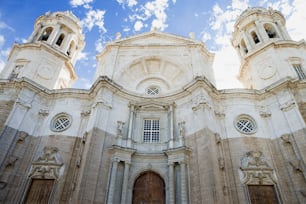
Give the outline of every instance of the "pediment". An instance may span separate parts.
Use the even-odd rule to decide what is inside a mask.
[[[199,43],[199,42],[192,39],[179,36],[171,34],[159,32],[160,31],[153,31],[145,33],[126,38],[117,40],[114,42],[115,44],[126,45],[176,45],[194,43]]]
[[[164,111],[169,109],[170,105],[169,104],[159,103],[161,102],[150,101],[152,102],[141,103],[133,104],[133,106],[134,106],[136,110],[148,111],[152,110],[150,111]]]

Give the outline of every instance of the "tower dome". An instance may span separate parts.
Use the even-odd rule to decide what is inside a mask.
[[[49,89],[69,88],[77,78],[73,67],[76,61],[77,56],[85,46],[84,37],[82,33],[81,27],[79,19],[67,10],[66,12],[56,12],[52,13],[48,12],[44,15],[39,17],[34,24],[34,30],[27,43],[21,44],[15,44],[10,53],[8,58],[8,62],[1,74],[1,78],[11,79],[24,77],[29,78],[33,81]]]
[[[241,63],[239,78],[246,88],[262,89],[280,80],[288,77],[301,79],[300,72],[304,72],[302,63],[305,57],[305,42],[303,41],[298,42],[291,40],[285,25],[286,21],[283,15],[279,12],[270,8],[266,9],[258,7],[253,8],[249,8],[242,13],[237,19],[235,24],[231,42],[240,57]]]

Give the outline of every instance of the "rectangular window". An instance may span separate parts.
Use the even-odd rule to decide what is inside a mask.
[[[160,141],[160,123],[159,119],[145,119],[144,122],[143,140],[146,143],[155,143]]]
[[[306,76],[302,68],[301,64],[294,64],[292,65],[296,72],[300,80],[302,80],[306,79]]]

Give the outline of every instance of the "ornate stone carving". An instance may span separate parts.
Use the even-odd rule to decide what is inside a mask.
[[[284,143],[291,144],[290,134],[285,134],[280,137],[283,141]]]
[[[220,157],[219,156],[218,161],[219,169],[224,170],[225,166],[225,163],[224,158]]]
[[[259,109],[260,116],[264,118],[271,117],[271,113],[269,109],[268,110],[268,106],[260,106]]]
[[[184,138],[185,136],[185,121],[182,121],[178,123],[179,129],[179,136],[180,138]]]
[[[49,115],[49,111],[48,110],[40,109],[39,111],[39,115],[44,116],[44,117]]]
[[[91,114],[91,110],[85,110],[81,112],[81,116],[83,117],[86,117],[90,115]]]
[[[215,138],[216,144],[220,144],[222,139],[219,133],[215,133],[214,136],[215,134]]]
[[[61,167],[63,166],[63,163],[58,152],[58,148],[46,146],[43,150],[43,153],[37,160],[32,163],[32,168],[29,177],[33,178],[48,179],[58,179],[60,172]]]
[[[24,142],[24,141],[28,135],[26,132],[19,132],[17,142],[20,143]]]
[[[204,95],[201,95],[197,96],[193,103],[192,108],[193,111],[197,111],[199,109],[204,108],[211,109],[211,106],[209,102]]]
[[[276,183],[276,178],[273,170],[264,159],[263,155],[261,151],[250,151],[245,154],[241,161],[241,167],[240,169],[242,173],[241,181],[245,184],[262,185],[272,185]]]
[[[125,123],[121,121],[117,121],[117,136],[123,136],[123,127]]]

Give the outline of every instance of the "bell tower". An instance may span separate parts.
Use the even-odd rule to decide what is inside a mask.
[[[65,12],[47,13],[37,19],[34,25],[34,30],[27,43],[14,45],[8,57],[8,62],[1,73],[0,78],[10,79],[26,77],[39,84],[49,89],[58,89],[70,87],[77,78],[74,69],[77,56],[85,46],[84,38],[80,24],[79,19],[70,12]]]
[[[239,74],[239,79],[246,88],[255,89],[262,89],[278,81],[286,78],[290,78],[302,80],[306,79],[304,62],[306,59],[306,46],[305,41],[292,41],[285,26],[286,22],[284,16],[276,10],[260,8],[249,8],[240,15],[236,21],[234,31],[232,35],[232,44],[240,56],[241,64]]]

